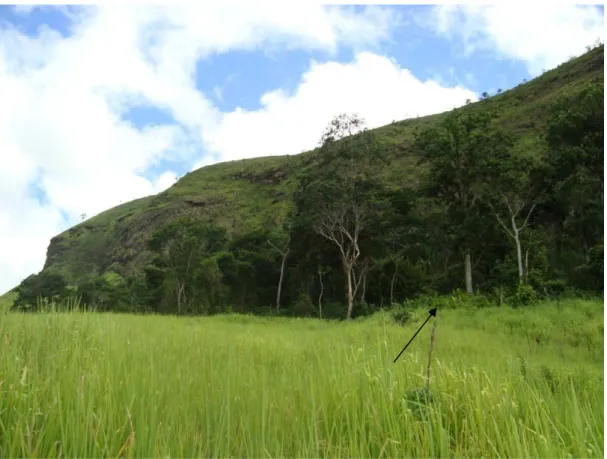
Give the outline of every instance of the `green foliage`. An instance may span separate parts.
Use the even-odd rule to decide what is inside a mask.
[[[8,312],[13,306],[18,294],[15,288],[0,297],[0,315]]]
[[[598,292],[603,292],[604,286],[604,251],[603,244],[601,244],[590,248],[588,255],[588,260],[581,268],[581,269],[586,280],[585,284],[590,290]]]
[[[602,252],[600,264],[591,262],[593,250],[602,250],[603,239],[604,175],[604,86],[602,82],[588,85],[576,93],[558,99],[551,108],[546,137],[549,148],[546,157],[546,176],[553,189],[550,210],[558,219],[557,233],[561,250],[567,253],[568,263],[564,268],[576,287],[584,289],[589,288],[595,291],[602,291],[602,267]]]
[[[223,300],[222,291],[222,275],[215,255],[223,249],[228,241],[228,235],[224,229],[213,224],[184,217],[173,221],[153,235],[148,243],[149,247],[157,256],[154,268],[163,270],[162,276],[158,271],[150,270],[148,276],[153,290],[163,289],[165,297],[157,296],[161,303],[155,305],[157,309],[176,312],[180,314],[203,313],[215,308]],[[162,279],[163,287],[158,284]]]
[[[533,288],[529,285],[521,283],[517,285],[516,290],[512,298],[511,302],[513,306],[524,306],[529,305],[537,301],[537,296]]]
[[[324,317],[345,317],[350,302],[354,316],[363,316],[391,303],[424,306],[442,301],[445,308],[529,305],[543,297],[592,296],[603,293],[603,46],[515,89],[447,113],[399,122],[369,131],[358,116],[341,115],[335,118],[321,137],[318,149],[297,156],[260,158],[214,165],[187,174],[162,194],[121,205],[79,224],[52,240],[43,272],[23,282],[18,307],[35,309],[39,297],[59,299],[74,291],[100,310],[154,312],[165,314],[214,314],[226,311],[261,314],[276,305],[277,288],[283,265],[280,315],[320,316],[318,301],[322,301]],[[470,255],[474,296],[465,295],[465,255]],[[322,223],[335,230],[333,239],[318,232]],[[348,299],[348,280],[360,288]],[[43,279],[51,271],[64,280]],[[343,260],[349,253],[352,269]],[[280,252],[289,249],[285,259]],[[356,233],[356,244],[349,240]]]
[[[311,299],[309,295],[303,292],[299,292],[299,294],[292,308],[293,314],[297,316],[306,317],[315,317],[318,313],[318,308],[314,304]],[[326,310],[325,315],[326,317]]]
[[[544,283],[545,288],[553,295],[557,297],[562,295],[566,289],[567,285],[565,280],[561,279],[555,279],[553,280],[549,280]]]
[[[411,317],[411,313],[408,309],[400,307],[401,308],[395,308],[390,311],[390,314],[392,318],[397,324],[404,325],[410,321]]]
[[[484,308],[490,307],[495,305],[487,296],[478,294],[471,295],[459,289],[457,289],[450,295],[444,297],[440,303],[441,308],[457,309],[463,307]]]
[[[137,305],[133,304],[131,290],[126,280],[116,273],[108,272],[102,276],[96,276],[79,285],[77,289],[77,293],[84,304],[93,306],[99,311],[123,311],[121,312],[133,311],[137,309]]]
[[[69,294],[68,286],[62,276],[56,273],[48,271],[43,271],[35,275],[31,275],[21,282],[17,289],[17,297],[14,302],[13,308],[21,310],[37,310],[40,299],[45,299],[48,301],[65,299]]]

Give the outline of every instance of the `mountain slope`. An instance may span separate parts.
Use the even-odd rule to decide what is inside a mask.
[[[140,199],[115,207],[75,226],[51,239],[44,270],[60,272],[71,283],[76,284],[90,274],[103,274],[109,267],[122,274],[132,273],[149,261],[149,255],[145,250],[145,244],[151,232],[178,216],[195,215],[207,218],[236,233],[262,227],[279,225],[291,206],[291,197],[297,183],[297,175],[314,157],[313,151],[294,156],[274,156],[216,164],[188,173],[169,189],[157,195]],[[604,77],[604,47],[600,46],[580,57],[563,64],[535,79],[504,92],[458,109],[462,111],[496,111],[497,115],[494,122],[516,133],[518,141],[517,148],[540,152],[545,148],[542,131],[547,117],[547,108],[558,97],[572,92],[590,82],[602,81]],[[415,128],[439,122],[446,114],[436,115],[396,122],[375,130],[393,159],[391,166],[378,169],[377,174],[388,184],[395,187],[415,181],[423,171],[416,165],[416,158],[406,150]]]

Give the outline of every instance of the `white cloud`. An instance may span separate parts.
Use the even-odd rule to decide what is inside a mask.
[[[460,6],[452,5],[443,5],[432,8],[430,13],[419,16],[420,23],[449,38],[458,38],[463,41],[466,54],[480,50],[496,52],[506,58],[523,61],[530,74],[536,76],[546,69],[554,68],[568,59],[573,55],[577,56],[585,52],[585,47],[592,44],[598,39],[604,40],[604,19],[600,10],[594,6],[581,6],[562,4],[544,4],[528,2],[523,8],[518,4],[505,4],[487,6],[473,5]]]
[[[326,123],[338,112],[359,112],[372,128],[408,116],[438,113],[477,98],[465,88],[447,88],[434,81],[422,82],[392,60],[369,52],[388,40],[400,19],[393,11],[371,6],[362,9],[325,7],[301,3],[223,2],[188,5],[127,6],[115,4],[83,10],[58,7],[73,22],[68,38],[43,25],[33,38],[0,24],[0,294],[42,267],[49,239],[70,224],[78,223],[81,212],[91,216],[120,202],[165,190],[177,179],[174,171],[165,171],[152,180],[142,174],[164,157],[200,167],[217,161],[275,154],[298,153],[315,145]],[[468,52],[493,49],[506,58],[522,60],[534,74],[584,51],[584,47],[603,35],[603,16],[596,10],[566,5],[542,6],[527,5],[525,9],[511,6],[438,6],[426,19],[438,33],[464,40]],[[276,89],[261,97],[262,108],[253,112],[238,110],[223,115],[195,85],[196,60],[235,50],[258,50],[270,54],[280,49],[321,50],[331,55],[344,45],[353,48],[357,57],[351,64],[313,63],[292,95]],[[121,118],[126,109],[141,102],[168,112],[176,121],[172,124],[139,129]],[[47,202],[41,204],[31,196],[29,186],[34,182],[44,190]],[[195,157],[202,143],[211,153],[203,158]],[[19,14],[29,14],[31,7],[18,7]]]
[[[164,171],[154,182],[154,193],[159,193],[167,189],[173,185],[177,181],[178,177],[176,173],[172,171]]]
[[[0,209],[0,265],[0,293],[12,288],[23,278],[42,267],[48,244],[48,239],[59,232],[62,226],[63,220],[59,211],[55,208],[41,206],[35,199],[20,197],[11,202],[8,207],[4,202]]]
[[[192,6],[183,5],[134,7],[112,4],[97,8],[63,12],[75,21],[67,38],[47,27],[42,27],[35,38],[30,38],[13,28],[0,25],[0,229],[0,293],[42,267],[46,248],[51,237],[66,226],[61,214],[67,213],[70,225],[76,223],[81,212],[91,216],[118,203],[162,190],[174,180],[173,172],[166,172],[154,181],[144,178],[142,172],[165,156],[192,162],[201,133],[217,129],[221,118],[216,108],[195,88],[195,61],[213,54],[239,50],[313,49],[334,53],[341,45],[361,49],[375,46],[388,38],[397,18],[381,9],[372,7],[361,11],[315,5],[274,3],[263,9],[258,3],[205,3]],[[169,112],[175,120],[175,124],[139,129],[122,120],[123,111],[131,104],[146,103]],[[28,188],[34,179],[45,192],[48,202],[42,204],[28,196]],[[28,14],[28,9],[19,9],[20,14]]]
[[[369,127],[376,127],[409,117],[422,116],[445,111],[464,104],[467,99],[476,100],[477,96],[471,91],[461,87],[447,88],[434,81],[421,81],[391,59],[371,53],[359,53],[353,63],[345,64],[330,62],[321,64],[313,63],[294,93],[290,96],[279,89],[265,94],[261,98],[262,108],[256,111],[236,110],[223,116],[217,129],[203,133],[203,138],[208,149],[219,154],[222,160],[232,160],[247,157],[293,154],[315,147],[324,128],[331,118],[341,112],[357,113],[365,118]]]

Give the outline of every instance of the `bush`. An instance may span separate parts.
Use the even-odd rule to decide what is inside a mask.
[[[313,303],[309,295],[303,292],[300,292],[297,299],[293,305],[291,309],[293,315],[307,317],[314,316],[318,316],[318,309]],[[325,311],[323,307],[323,317]]]
[[[486,297],[484,295],[476,294],[471,295],[457,288],[451,295],[445,298],[445,302],[440,305],[452,309],[464,307],[486,308],[492,306],[492,302]]]
[[[567,287],[567,283],[561,279],[554,280],[550,280],[545,282],[543,287],[548,297],[552,298],[556,298],[557,303],[557,307],[560,307],[560,300]]]
[[[40,303],[40,300],[53,301],[60,301],[66,298],[70,293],[66,282],[61,275],[51,272],[43,271],[38,274],[27,277],[17,288],[18,295],[14,303],[13,308],[21,310],[36,310]]]
[[[363,317],[368,316],[373,314],[378,309],[374,305],[370,304],[362,300],[358,300],[354,305],[352,316],[355,317]]]
[[[537,301],[537,296],[534,290],[531,286],[525,284],[519,283],[514,294],[510,299],[510,303],[514,306],[524,306],[532,304]]]
[[[437,302],[444,300],[444,297],[439,296],[437,293],[432,292],[427,294],[422,294],[415,298],[414,299],[406,300],[404,304],[409,308],[414,309],[414,308],[427,309],[431,309],[437,306]]]
[[[412,317],[411,311],[402,307],[391,309],[390,314],[391,318],[398,324],[403,325],[407,324],[411,319],[411,315]]]

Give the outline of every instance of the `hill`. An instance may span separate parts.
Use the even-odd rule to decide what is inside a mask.
[[[189,173],[164,192],[120,205],[82,222],[51,239],[43,272],[59,273],[71,286],[111,271],[125,277],[135,275],[154,260],[147,246],[150,236],[170,222],[185,216],[204,219],[222,227],[232,234],[244,234],[270,228],[280,229],[294,205],[293,199],[301,174],[316,160],[318,149],[295,156],[273,156],[211,165]],[[592,83],[602,83],[604,76],[604,49],[602,45],[585,54],[514,88],[457,109],[456,113],[466,115],[493,113],[492,126],[515,136],[514,151],[530,151],[539,156],[546,155],[546,133],[550,107],[559,99],[575,94]],[[373,176],[389,189],[397,190],[406,187],[415,187],[422,181],[426,167],[418,164],[420,156],[411,148],[415,131],[439,126],[449,114],[444,113],[425,117],[394,122],[373,131],[390,160],[390,165],[376,165]]]

